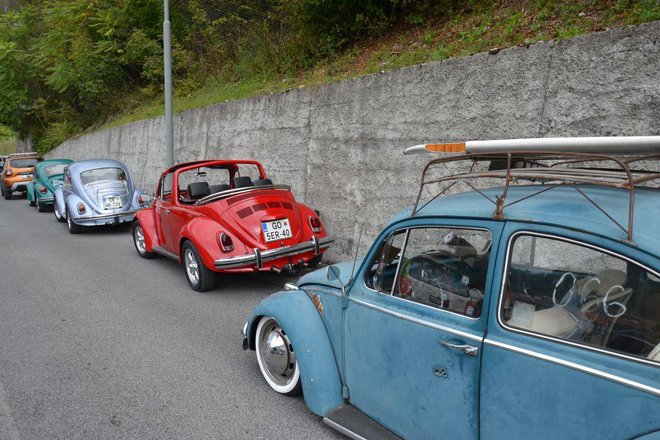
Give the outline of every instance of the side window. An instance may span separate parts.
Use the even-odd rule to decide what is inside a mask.
[[[160,185],[160,192],[159,197],[160,195],[161,200],[170,200],[172,191],[173,179],[173,174],[168,172],[162,179]]]
[[[652,274],[637,265],[599,250],[558,239],[526,235],[519,235],[512,243],[503,299],[500,310],[500,317],[507,326],[589,346],[660,362],[660,281],[657,274]]]
[[[372,263],[371,268],[367,274],[366,285],[370,288],[382,293],[391,294],[396,273],[407,230],[395,231],[382,244],[376,257]]]
[[[481,313],[487,274],[491,240],[491,234],[487,231],[450,228],[420,228],[410,229],[398,275],[393,290],[394,296],[469,317],[478,318]]]
[[[70,172],[68,167],[67,166],[64,170],[63,181],[63,186],[70,190],[71,187],[71,181]]]

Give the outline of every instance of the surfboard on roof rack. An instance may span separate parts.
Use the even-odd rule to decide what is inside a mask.
[[[504,208],[522,200],[507,201],[508,186],[522,182],[541,183],[539,191],[524,198],[529,198],[560,186],[571,186],[627,234],[628,241],[632,241],[635,186],[650,186],[660,181],[660,169],[649,170],[648,164],[657,164],[660,160],[660,136],[634,136],[632,137],[548,138],[473,141],[436,144],[425,144],[406,148],[404,154],[429,153],[461,153],[457,154],[446,154],[429,162],[423,170],[419,191],[411,216],[415,215],[429,203],[445,193],[455,184],[462,182],[495,204],[494,219],[504,219]],[[580,185],[594,185],[627,190],[629,195],[628,224],[625,228],[580,189]],[[471,163],[470,171],[438,177],[428,178],[428,172],[436,165],[465,161]],[[502,191],[495,199],[489,198],[470,182],[480,179],[504,179]],[[448,186],[420,206],[424,188],[429,185],[447,182]],[[489,170],[475,170],[476,162],[490,161]]]

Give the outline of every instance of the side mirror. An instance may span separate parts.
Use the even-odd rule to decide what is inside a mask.
[[[152,195],[142,194],[138,196],[137,200],[139,205],[144,206],[150,206],[153,202],[155,199]]]
[[[326,270],[326,276],[329,281],[332,281],[337,280],[340,278],[341,272],[339,268],[335,266],[328,266]]]
[[[326,278],[330,281],[338,281],[339,284],[341,288],[342,296],[346,296],[345,287],[340,278],[341,272],[339,268],[335,266],[328,266],[326,270]]]

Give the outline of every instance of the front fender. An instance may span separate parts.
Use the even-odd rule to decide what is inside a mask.
[[[337,364],[327,332],[322,320],[313,302],[303,290],[279,292],[264,299],[253,312],[248,322],[247,333],[250,349],[255,350],[255,334],[258,323],[261,317],[268,316],[273,317],[286,332],[294,347],[299,368],[305,402],[310,410],[320,416],[324,416],[332,409],[344,403],[342,397],[342,384]]]
[[[54,201],[53,208],[59,213],[61,217],[64,217],[64,211],[65,205],[63,193],[61,188],[58,188],[54,193]]]
[[[154,208],[147,208],[139,211],[135,214],[131,227],[131,233],[136,222],[139,222],[143,230],[146,250],[151,252],[154,246],[159,246],[156,227]]]
[[[635,440],[660,440],[660,431],[658,431],[644,435],[640,437],[636,437]]]

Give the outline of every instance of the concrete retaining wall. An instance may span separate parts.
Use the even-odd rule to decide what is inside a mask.
[[[275,182],[291,184],[298,199],[321,211],[324,222],[338,242],[327,255],[331,262],[352,256],[359,233],[363,229],[362,248],[366,248],[388,219],[400,209],[413,203],[424,158],[401,156],[403,148],[417,143],[472,139],[598,135],[660,135],[660,21],[649,24],[583,36],[563,43],[548,42],[504,50],[495,55],[483,54],[411,67],[322,86],[221,104],[182,113],[175,117],[176,162],[207,158],[249,158],[261,161]],[[67,141],[48,156],[76,158],[117,157],[129,165],[140,187],[153,192],[166,158],[163,137],[163,118],[156,118],[94,133]]]

